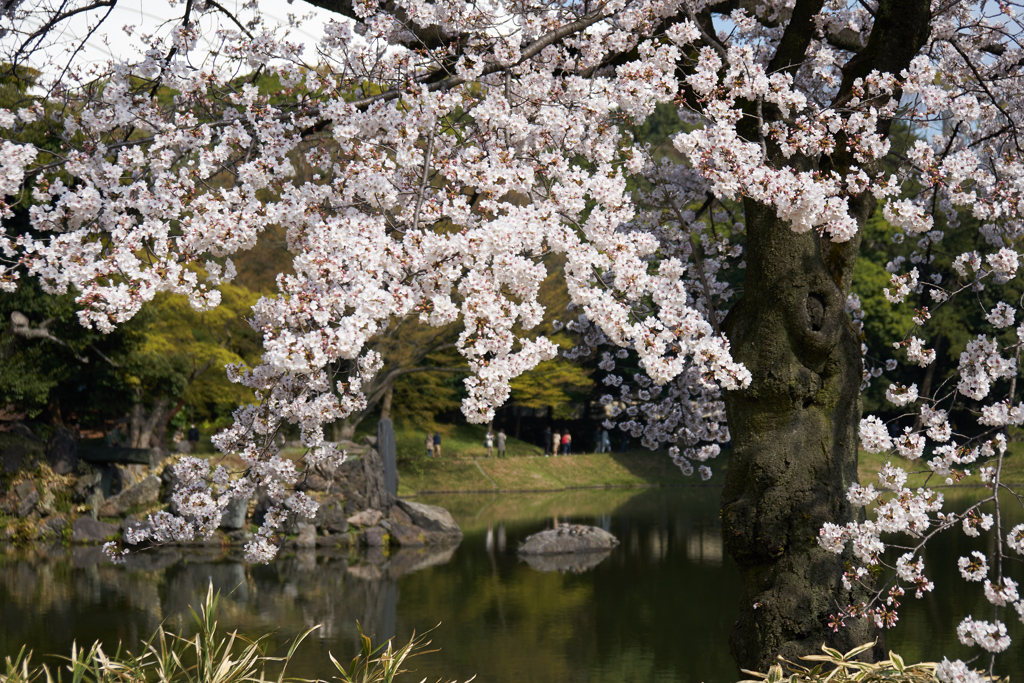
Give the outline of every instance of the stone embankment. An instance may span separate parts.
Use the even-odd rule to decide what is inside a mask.
[[[74,441],[61,431],[44,443],[22,424],[0,436],[0,551],[37,543],[94,544],[120,539],[129,527],[146,524],[147,515],[163,508],[175,512],[171,498],[176,482],[174,466],[180,456],[155,453],[148,464],[88,464],[79,458]],[[381,457],[367,444],[342,444],[350,455],[343,464],[307,471],[298,486],[320,504],[315,519],[289,518],[281,530],[280,543],[284,548],[301,549],[323,548],[350,549],[361,547],[387,552],[391,547],[414,548],[457,546],[463,535],[449,512],[437,507],[394,498],[382,490]],[[264,494],[253,499],[231,501],[214,536],[191,543],[202,546],[234,546],[248,541],[272,503]]]

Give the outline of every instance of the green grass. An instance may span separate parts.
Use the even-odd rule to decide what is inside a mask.
[[[927,464],[928,455],[916,461],[910,461],[894,455],[891,459],[892,464],[909,472],[907,487],[914,488],[925,486],[944,486],[945,478],[932,473]],[[1024,442],[1012,441],[1008,445],[1007,454],[1003,462],[1001,481],[1007,484],[1024,484]],[[871,453],[861,450],[859,454],[858,474],[862,484],[875,483],[877,488],[877,474],[886,459],[885,454]],[[961,480],[958,485],[969,486],[981,486],[982,482],[978,473],[981,465],[977,463],[967,466],[971,471],[971,475]]]
[[[504,459],[451,458],[418,463],[415,467],[400,464],[400,496],[422,492],[489,491],[542,491],[572,488],[677,485],[692,483],[692,479],[684,477],[664,453],[629,452],[625,454],[597,454],[551,458],[532,456]]]
[[[396,427],[396,445],[400,475],[399,495],[410,495],[423,492],[551,491],[572,488],[678,485],[693,483],[692,479],[683,476],[663,451],[652,452],[644,449],[620,453],[544,457],[541,447],[510,437],[507,441],[507,458],[488,457],[484,443],[487,426],[466,424],[441,425],[436,429],[442,433],[442,458],[425,457],[426,429],[410,429],[399,423]]]
[[[484,440],[487,429],[486,425],[464,424],[438,425],[430,430],[431,435],[435,431],[440,431],[442,438],[442,458],[482,458],[487,456]],[[425,447],[426,429],[409,428],[399,423],[396,427],[396,448],[399,459],[425,456]],[[512,457],[543,455],[543,448],[508,436],[507,445],[507,456]]]
[[[464,533],[470,534],[500,523],[512,524],[521,523],[530,523],[555,517],[596,517],[618,508],[646,492],[635,488],[620,488],[616,489],[581,489],[510,494],[492,493],[479,493],[426,494],[417,497],[416,501],[442,507],[450,512]]]
[[[695,480],[683,476],[664,452],[631,451],[626,453],[577,455],[553,457],[533,456],[513,456],[501,459],[451,454],[438,459],[428,459],[422,456],[415,460],[403,459],[399,461],[399,495],[408,495],[424,492],[550,491],[577,488],[625,487],[692,484]]]

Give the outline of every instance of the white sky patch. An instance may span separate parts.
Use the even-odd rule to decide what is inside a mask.
[[[31,65],[51,76],[58,76],[71,57],[79,65],[101,65],[111,61],[139,61],[148,47],[147,37],[155,35],[165,39],[180,22],[185,8],[184,3],[161,0],[121,0],[107,15],[108,7],[78,14],[59,24],[58,31],[48,37],[46,48],[33,55]],[[344,20],[341,16],[299,0],[259,0],[259,12],[263,19],[263,26],[304,47],[302,59],[310,65],[317,62],[316,45],[323,37],[323,26],[329,19]],[[219,45],[217,30],[238,28],[230,19],[215,9],[211,8],[201,14],[194,11],[193,20],[199,23],[201,37],[196,49],[190,52],[190,61],[198,67],[208,59],[215,59]],[[223,0],[219,3],[245,24],[253,18],[255,12],[242,8],[246,4],[238,0]],[[17,34],[9,33],[0,41],[10,47]],[[42,23],[44,8],[40,7],[39,17],[31,20],[37,28]],[[75,54],[84,38],[86,44]]]

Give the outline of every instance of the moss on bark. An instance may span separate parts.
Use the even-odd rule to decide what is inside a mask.
[[[724,323],[736,358],[749,368],[754,378],[748,390],[728,393],[726,400],[733,450],[722,501],[723,532],[726,548],[739,565],[742,574],[741,615],[732,638],[732,649],[742,667],[764,670],[780,654],[788,658],[819,652],[823,641],[845,651],[872,638],[864,625],[833,633],[828,624],[830,615],[853,597],[841,587],[845,559],[822,550],[815,540],[824,521],[842,524],[855,518],[844,493],[857,477],[857,428],[860,417],[861,352],[859,339],[844,310],[859,240],[842,245],[831,244],[812,232],[797,235],[767,207],[748,201],[745,207],[748,235],[748,271],[744,296]]]

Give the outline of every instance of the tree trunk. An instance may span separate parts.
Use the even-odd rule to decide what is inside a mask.
[[[842,588],[841,579],[846,559],[823,550],[815,540],[824,521],[843,524],[855,518],[844,493],[857,478],[857,434],[861,414],[860,393],[862,363],[859,339],[844,310],[860,238],[837,246],[814,233],[796,234],[768,208],[746,200],[747,270],[744,296],[724,322],[735,359],[744,363],[754,376],[750,389],[726,393],[726,405],[733,448],[721,504],[725,546],[738,565],[742,576],[741,613],[730,642],[740,667],[765,671],[779,653],[789,659],[819,651],[824,642],[843,650],[871,640],[874,634],[863,623],[832,633],[828,618],[851,600],[860,600]],[[857,217],[865,219],[870,209],[866,201],[856,204]]]
[[[185,404],[185,399],[183,396],[173,408],[166,412],[157,424],[154,431],[154,435],[156,442],[162,450],[169,450],[167,447],[167,432],[170,420],[175,417]]]
[[[147,417],[144,405],[139,400],[133,404],[130,412],[129,429],[129,446],[133,448],[148,449],[153,447],[154,431],[161,422],[168,411],[170,400],[165,396],[160,396],[156,400],[151,411]]]
[[[356,429],[361,420],[361,414],[359,414],[360,419],[354,419],[356,415],[351,416],[342,420],[333,423],[334,441],[353,441]]]
[[[384,392],[381,405],[381,412],[380,419],[390,419],[393,395],[393,382],[389,382]]]

